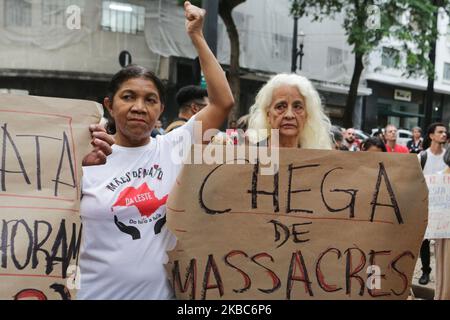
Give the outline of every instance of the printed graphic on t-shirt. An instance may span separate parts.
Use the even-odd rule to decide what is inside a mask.
[[[123,190],[119,195],[118,200],[114,203],[112,207],[124,207],[135,206],[139,211],[142,216],[150,217],[158,208],[166,203],[168,195],[164,196],[162,199],[158,199],[153,191],[149,189],[147,183],[143,183],[141,186],[136,189],[133,187],[128,187]]]
[[[136,207],[140,214],[141,218],[137,220],[131,219],[126,223],[130,223],[130,226],[119,220],[120,214],[114,216],[114,222],[120,231],[130,235],[134,241],[141,238],[141,234],[138,228],[132,224],[139,225],[146,224],[158,220],[154,227],[155,234],[160,233],[161,229],[165,223],[165,216],[161,218],[161,215],[157,215],[153,216],[156,211],[167,202],[168,194],[160,199],[156,196],[154,191],[150,189],[146,182],[145,182],[137,188],[133,187],[134,186],[128,187],[121,191],[117,199],[110,209],[114,212],[114,208],[125,207]]]

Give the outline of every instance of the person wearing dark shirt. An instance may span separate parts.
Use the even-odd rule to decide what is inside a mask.
[[[413,137],[414,138],[407,142],[407,147],[410,153],[416,153],[416,154],[420,153],[423,149],[422,145],[423,141],[423,140],[421,136],[422,135],[422,131],[420,127],[414,127],[412,130]]]

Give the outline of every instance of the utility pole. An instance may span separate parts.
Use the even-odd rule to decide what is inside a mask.
[[[202,6],[207,12],[205,19],[204,26],[203,32],[204,31],[205,38],[208,44],[215,56],[217,56],[217,50],[218,24],[218,20],[219,0],[202,0]]]
[[[297,56],[298,56],[297,52],[297,48],[298,28],[298,19],[299,19],[298,15],[295,14],[294,17],[294,25],[293,36],[292,53],[291,72],[294,73],[296,72],[297,68]]]
[[[434,92],[434,75],[435,71],[436,51],[436,47],[437,39],[439,35],[437,28],[439,7],[442,6],[442,0],[432,0],[433,5],[436,7],[436,11],[434,13],[434,25],[430,26],[436,31],[436,38],[434,38],[430,44],[431,48],[429,54],[429,59],[432,64],[433,68],[433,76],[428,75],[428,82],[426,94],[425,106],[425,110],[424,129],[426,130],[431,123],[432,119],[433,108]]]

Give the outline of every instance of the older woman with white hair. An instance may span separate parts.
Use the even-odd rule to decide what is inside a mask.
[[[331,124],[329,119],[324,113],[319,94],[308,79],[302,76],[295,74],[278,74],[271,78],[261,89],[257,95],[255,103],[250,109],[249,130],[248,134],[251,143],[263,143],[274,144],[271,135],[271,129],[279,129],[279,147],[285,147],[311,149],[332,149],[331,132]]]

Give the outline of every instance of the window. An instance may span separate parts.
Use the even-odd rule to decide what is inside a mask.
[[[389,68],[396,68],[396,62],[399,57],[399,51],[395,49],[386,47],[383,47],[382,50],[382,65]]]
[[[31,27],[32,17],[31,15],[32,11],[32,4],[30,1],[22,0],[5,0],[5,9],[4,14],[5,22],[5,26],[10,27]]]
[[[443,76],[444,80],[450,80],[450,63],[444,63],[444,72]]]
[[[343,63],[343,50],[341,49],[330,47],[328,47],[327,60],[327,67],[339,65]]]
[[[46,26],[66,26],[66,11],[68,7],[72,5],[78,5],[81,9],[84,5],[84,0],[42,0],[42,24]]]
[[[102,20],[101,25],[104,30],[115,32],[120,32],[134,34],[144,31],[145,21],[145,7],[131,4],[111,1],[103,1],[102,6]]]
[[[272,58],[283,60],[290,59],[292,54],[291,49],[292,51],[292,37],[290,37],[278,34],[273,34],[273,43]]]
[[[84,7],[84,0],[42,0],[42,24],[45,26],[66,26],[66,17],[67,19],[66,12],[67,8],[71,6],[71,5],[75,5],[81,8]]]

